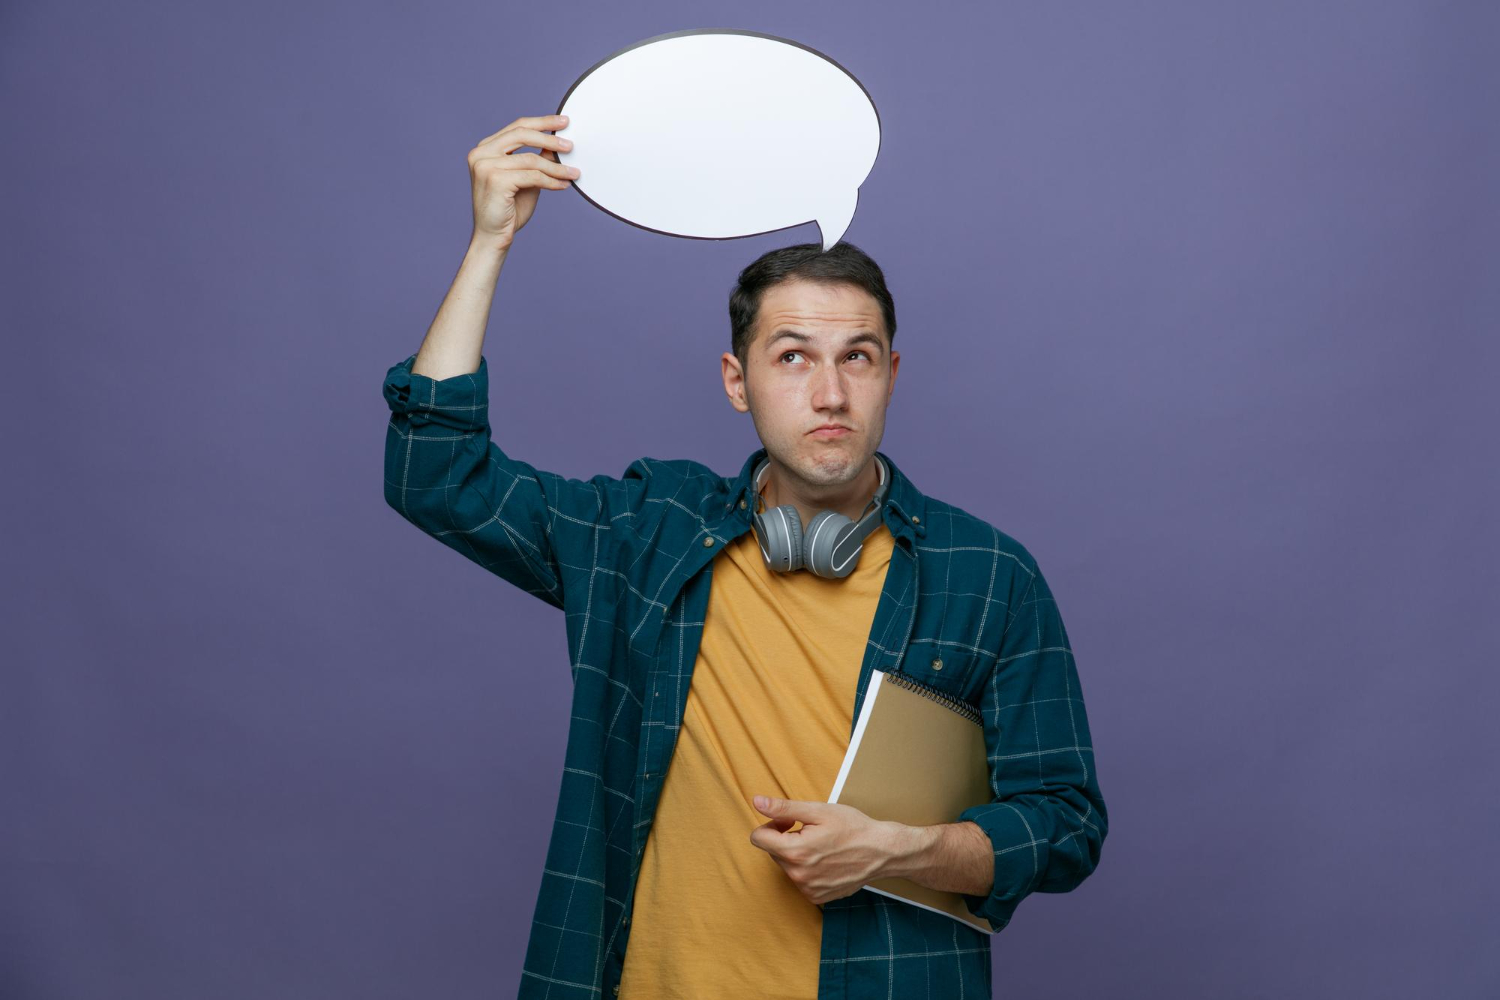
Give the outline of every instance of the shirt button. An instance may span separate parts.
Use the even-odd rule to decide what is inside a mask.
[[[616,984],[613,988],[613,994],[618,995],[620,991],[620,985]]]
[[[739,507],[742,509],[747,509],[747,502],[742,498],[739,503]]]
[[[943,666],[941,658],[934,658],[931,665],[934,670],[941,670]]]
[[[920,523],[920,517],[914,515],[911,519],[913,523]]]
[[[703,543],[705,547],[710,547],[714,544],[714,540],[712,536],[710,536],[705,538]]]

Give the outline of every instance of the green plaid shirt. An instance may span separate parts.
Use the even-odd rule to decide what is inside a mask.
[[[384,498],[402,516],[444,544],[564,613],[573,684],[572,717],[559,798],[523,968],[519,998],[611,998],[618,990],[638,868],[680,727],[709,599],[713,559],[726,545],[750,529],[750,475],[765,449],[754,451],[732,479],[692,460],[636,459],[620,477],[565,478],[512,457],[491,441],[487,409],[488,369],[436,381],[409,371],[415,355],[389,369],[382,391],[391,411],[385,449]],[[1095,869],[1107,827],[1078,675],[1057,605],[1033,558],[1021,544],[963,509],[923,496],[883,451],[892,476],[882,518],[896,540],[850,708],[850,735],[873,669],[903,671],[981,708],[994,798],[954,818],[977,822],[994,844],[994,882],[988,895],[965,896],[969,908],[1000,930],[1029,892],[1068,892]],[[824,905],[818,999],[991,997],[991,936],[941,914],[862,890]]]

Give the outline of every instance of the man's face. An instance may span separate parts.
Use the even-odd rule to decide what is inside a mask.
[[[858,286],[791,280],[774,285],[763,293],[744,369],[732,352],[723,354],[722,365],[726,391],[737,411],[750,413],[758,435],[771,457],[798,479],[815,488],[844,485],[858,478],[883,438],[885,415],[899,364],[899,352],[889,352],[882,313],[876,300]],[[817,428],[832,423],[847,429],[834,434],[816,433]]]

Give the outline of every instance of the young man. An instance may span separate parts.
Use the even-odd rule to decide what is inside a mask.
[[[521,997],[833,998],[990,996],[990,937],[947,916],[859,888],[892,874],[963,895],[970,910],[1002,929],[1027,893],[1069,891],[1096,867],[1107,826],[1078,677],[1060,614],[1035,560],[1019,542],[962,509],[922,494],[878,447],[899,364],[894,307],[878,266],[851,244],[794,246],[770,252],[743,270],[730,301],[733,350],[720,359],[730,404],[751,416],[762,445],[728,478],[695,461],[639,458],[619,478],[567,479],[514,458],[490,440],[483,335],[497,277],[516,233],[533,214],[540,188],[563,189],[578,172],[559,164],[564,118],[522,118],[479,143],[469,155],[476,223],[467,256],[418,353],[388,370],[385,498],[404,518],[492,572],[564,612],[575,692],[564,776],[519,991]],[[936,827],[908,827],[827,802],[873,669],[903,671],[981,709],[993,798]]]

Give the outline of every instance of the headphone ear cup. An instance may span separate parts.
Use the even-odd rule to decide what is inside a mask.
[[[844,514],[831,510],[823,510],[814,516],[807,527],[805,561],[811,572],[820,577],[837,579],[847,576],[857,563],[857,558],[846,558],[841,568],[835,566],[835,550],[843,548],[840,544],[853,530],[854,522]]]
[[[777,508],[784,516],[787,536],[788,572],[799,570],[805,567],[805,561],[804,534],[800,514],[795,505],[787,504]]]
[[[803,567],[802,538],[802,527],[799,513],[794,505],[783,505],[761,513],[756,513],[752,520],[766,565],[774,572],[792,572]]]
[[[773,552],[781,550],[771,536],[770,526],[759,512],[753,512],[752,517],[752,526],[765,564],[771,571],[779,571]]]

